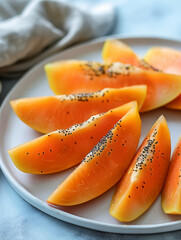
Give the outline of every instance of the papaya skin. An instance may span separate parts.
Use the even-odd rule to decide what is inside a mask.
[[[113,186],[121,177],[124,173],[128,166],[136,150],[140,135],[141,129],[141,120],[138,112],[136,107],[129,110],[101,140],[91,151],[84,159],[81,163],[49,197],[47,201],[51,206],[61,206],[59,205],[68,206],[77,205],[95,198],[103,193]]]
[[[165,119],[162,115],[152,127],[147,136],[141,145],[131,163],[128,169],[118,185],[116,190],[113,196],[110,208],[110,215],[119,220],[119,221],[128,222],[132,221],[136,219],[144,213],[152,204],[155,201],[162,189],[168,168],[170,159],[171,144],[170,141],[170,135],[169,130]]]
[[[132,102],[110,110],[108,112],[100,114],[93,116],[89,119],[83,123],[75,125],[68,129],[55,131],[43,136],[37,138],[33,140],[15,147],[9,150],[8,152],[13,162],[18,169],[24,172],[34,174],[45,174],[52,173],[64,170],[78,164],[99,141],[114,125],[114,124],[132,108],[137,106],[137,102]]]
[[[155,71],[146,71],[130,65],[126,65],[116,62],[109,64],[102,64],[94,62],[90,62],[74,60],[69,60],[67,61],[62,61],[54,63],[47,64],[45,67],[50,87],[54,92],[56,94],[66,93],[67,94],[73,93],[88,92],[92,92],[100,90],[107,87],[114,88],[129,86],[134,85],[147,85],[147,95],[144,103],[141,109],[142,112],[148,111],[162,106],[166,104],[175,98],[180,94],[181,88],[181,76],[173,75]]]
[[[142,106],[146,97],[147,91],[146,85],[139,85],[128,87],[115,89],[107,88],[100,91],[88,94],[78,94],[64,95],[43,97],[25,98],[14,100],[10,102],[12,108],[18,117],[26,124],[32,128],[40,132],[44,133],[48,133],[54,131],[58,129],[65,129],[75,124],[80,123],[88,119],[93,115],[104,112],[132,101],[137,101],[139,110]]]
[[[171,48],[163,47],[151,47],[147,52],[144,57],[145,61],[146,61],[153,66],[163,71],[163,72],[172,74],[181,75],[181,51],[176,50]],[[180,95],[172,101],[166,105],[164,106],[167,108],[178,110],[181,110],[181,92]]]
[[[171,161],[166,179],[162,193],[162,205],[163,211],[167,214],[176,214],[180,215],[181,213],[181,135],[176,146],[173,153]]]

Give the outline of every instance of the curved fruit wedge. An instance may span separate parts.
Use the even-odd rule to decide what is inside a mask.
[[[109,39],[105,41],[102,51],[102,57],[104,61],[109,63],[116,62],[120,62],[126,64],[130,64],[134,66],[138,66],[140,65],[140,61],[136,54],[133,51],[129,46],[125,44],[121,41],[117,40],[109,40]]]
[[[121,41],[117,40],[109,40],[105,41],[102,51],[102,57],[104,61],[105,62],[109,63],[116,62],[120,62],[124,64],[128,64],[139,67],[140,68],[144,70],[149,70],[154,71],[158,70],[152,67],[152,66],[148,64],[143,60],[139,59],[139,58],[130,47]]]
[[[170,48],[164,47],[151,47],[147,52],[144,57],[144,60],[147,61],[147,62],[160,70],[164,71],[165,73],[169,73],[174,74],[181,75],[181,52]]]
[[[167,73],[181,75],[181,52],[170,48],[162,47],[154,47],[150,49],[149,49],[144,58],[148,63],[157,68]],[[181,110],[181,93],[177,98],[166,105],[167,108]]]
[[[110,64],[101,64],[94,62],[79,61],[73,60],[67,61],[59,61],[61,62],[47,64],[45,67],[51,89],[57,94],[65,93],[63,94],[86,92],[92,92],[106,88],[104,87],[116,88],[134,85],[147,85],[147,96],[145,101],[140,111],[145,111],[157,108],[164,105],[169,102],[175,98],[180,94],[181,88],[181,76],[172,75],[160,72],[144,71],[138,68],[131,66],[122,64],[117,62]]]
[[[131,102],[121,106],[104,113],[94,116],[93,116],[88,120],[78,125],[75,125],[68,129],[56,131],[40,137],[31,141],[18,146],[9,150],[8,152],[10,156],[16,167],[22,171],[27,173],[38,174],[44,174],[56,172],[69,168],[79,163],[100,140],[117,122],[120,118],[126,114],[132,107],[137,108],[137,102]]]
[[[114,195],[112,199],[110,210],[110,214],[118,220],[126,222],[134,220],[144,213],[152,204],[155,200],[159,194],[162,188],[167,171],[170,159],[170,155],[171,147],[169,130],[165,119],[162,115],[153,126],[149,132],[147,136],[138,150],[134,158],[125,174],[121,180]]]
[[[84,94],[64,95],[44,97],[29,98],[25,98],[14,100],[10,102],[12,107],[14,111],[21,120],[34,129],[44,133],[48,133],[54,131],[58,129],[64,129],[69,127],[75,124],[80,123],[88,119],[93,115],[104,112],[134,100],[138,101],[138,108],[140,109],[146,97],[147,90],[145,85],[138,85],[140,86],[135,86],[116,89],[103,89],[102,91],[88,94]]]
[[[179,96],[167,104],[166,103],[165,107],[170,109],[181,110],[181,93]]]
[[[164,187],[162,193],[162,207],[165,213],[168,214],[181,214],[181,135],[173,153],[172,158],[169,169],[166,179]]]
[[[121,62],[125,64],[130,64],[134,66],[136,66],[144,70],[158,71],[158,69],[163,71],[166,73],[181,75],[181,52],[176,50],[164,47],[155,47],[150,49],[146,54],[144,58],[144,60],[140,60],[130,47],[123,43],[123,42],[116,40],[107,40],[104,44],[102,53],[103,59],[104,61],[109,63],[114,62]],[[166,108],[181,110],[181,94],[177,98],[173,100],[164,107],[168,107]]]
[[[130,110],[129,110],[101,140],[91,151],[84,159],[81,163],[65,180],[55,191],[48,199],[47,202],[52,205],[74,205],[82,203],[90,200],[100,195],[106,191],[110,188],[121,178],[128,166],[136,150],[140,135],[141,127],[141,122],[138,111],[137,112],[137,107],[134,107]]]

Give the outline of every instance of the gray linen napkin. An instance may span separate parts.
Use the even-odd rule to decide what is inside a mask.
[[[76,43],[103,35],[108,34],[113,26],[115,15],[114,9],[110,6],[97,9],[88,9],[86,12],[76,7],[59,0],[55,1],[47,0],[23,1],[24,0],[1,0],[0,3],[0,76],[6,76],[10,77],[19,76],[25,72],[28,69],[43,59],[75,43]]]

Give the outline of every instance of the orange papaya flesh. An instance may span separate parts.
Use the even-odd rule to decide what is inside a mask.
[[[139,66],[140,64],[139,58],[137,56],[130,47],[121,41],[117,40],[111,40],[109,39],[105,41],[102,51],[102,57],[105,62],[111,62],[109,63],[116,62],[121,62],[125,64],[130,64],[134,66]]]
[[[173,100],[164,106],[167,108],[177,110],[181,110],[181,94]]]
[[[181,75],[181,51],[180,51],[165,47],[151,47],[147,52],[144,57],[144,60],[155,67],[167,73]]]
[[[127,168],[136,150],[139,140],[141,129],[141,122],[139,114],[136,107],[129,110],[101,140],[88,154],[81,163],[65,180],[49,197],[47,201],[50,205],[58,206],[63,205],[67,206],[76,205],[90,200],[100,195],[106,191],[110,188],[120,179]]]
[[[86,121],[80,124],[75,125],[70,128],[56,131],[40,137],[11,149],[8,152],[13,162],[18,169],[24,172],[34,174],[44,174],[56,172],[69,168],[79,163],[100,140],[117,122],[120,118],[126,114],[130,109],[137,106],[137,102],[132,102],[110,110],[108,112],[100,114],[93,116]]]
[[[181,135],[173,153],[171,161],[166,179],[164,187],[162,193],[162,207],[165,213],[168,214],[181,214]]]
[[[42,97],[30,98],[25,98],[14,100],[10,102],[13,109],[17,116],[25,123],[34,129],[40,132],[47,133],[54,131],[58,129],[64,129],[69,127],[75,124],[80,123],[88,119],[93,115],[104,112],[134,100],[138,101],[138,108],[140,109],[146,97],[147,89],[146,85],[137,85],[139,86],[134,86],[116,89],[112,89],[108,88],[98,92],[82,94],[63,95],[55,96]]]
[[[104,61],[105,62],[109,63],[116,62],[120,62],[124,64],[129,64],[140,68],[144,70],[148,70],[157,71],[157,69],[153,67],[143,60],[139,59],[139,58],[133,50],[127,45],[121,41],[117,40],[106,40],[103,47],[102,52],[102,57]]]
[[[87,92],[92,92],[100,90],[107,87],[112,88],[116,88],[135,85],[147,85],[147,95],[144,103],[141,109],[142,112],[154,109],[164,105],[169,102],[175,98],[180,94],[181,88],[181,76],[180,76],[153,71],[145,71],[130,65],[125,65],[117,62],[110,64],[102,64],[94,62],[79,61],[74,60],[62,61],[54,63],[47,64],[45,67],[50,87],[57,94],[66,93],[64,94]]]
[[[144,70],[156,71],[160,70],[165,72],[166,73],[181,75],[181,52],[170,48],[162,47],[154,47],[150,49],[149,50],[146,54],[144,58],[140,60],[130,47],[123,43],[123,42],[116,40],[107,40],[104,44],[102,52],[103,60],[108,63],[117,61],[126,64],[130,64],[134,66],[136,66]],[[181,94],[169,103],[164,106],[167,108],[181,110]]]
[[[153,66],[161,70],[166,73],[176,74],[177,75],[181,75],[181,51],[175,50],[170,48],[162,47],[154,47],[150,49],[149,49],[144,58],[145,60],[146,61]],[[181,92],[180,95],[175,99],[166,105],[165,107],[173,109],[181,110]]]
[[[159,194],[163,186],[169,163],[170,159],[170,155],[171,147],[169,130],[165,119],[162,115],[153,126],[149,132],[147,136],[138,150],[129,167],[125,174],[121,180],[113,196],[110,208],[110,213],[112,216],[120,221],[126,222],[133,221],[145,212],[152,204],[155,200]]]

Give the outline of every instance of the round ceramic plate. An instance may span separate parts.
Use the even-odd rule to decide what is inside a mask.
[[[173,216],[165,215],[161,208],[161,202],[160,195],[148,211],[138,219],[130,223],[123,223],[118,221],[109,215],[109,208],[114,188],[108,191],[99,197],[93,200],[78,206],[70,207],[63,207],[60,209],[56,209],[47,205],[46,200],[48,197],[73,169],[54,174],[46,175],[33,175],[20,172],[13,164],[7,152],[8,149],[40,136],[41,135],[21,122],[13,112],[9,104],[10,100],[19,98],[51,95],[53,94],[49,88],[44,70],[45,63],[63,59],[81,59],[97,61],[101,61],[101,50],[105,39],[101,39],[71,48],[48,59],[39,64],[26,74],[16,85],[6,98],[1,108],[0,113],[1,117],[0,122],[0,158],[1,168],[6,177],[15,190],[27,201],[35,207],[48,214],[64,221],[81,226],[102,231],[120,233],[154,233],[181,229],[181,216]],[[147,113],[141,114],[142,122],[142,135],[140,141],[141,142],[157,118],[163,113],[166,118],[171,132],[172,150],[174,147],[181,132],[181,111],[175,111],[162,108]],[[145,53],[148,48],[152,46],[157,45],[172,47],[181,50],[181,42],[173,40],[153,38],[122,38],[123,41],[133,48],[134,51],[141,56]]]

